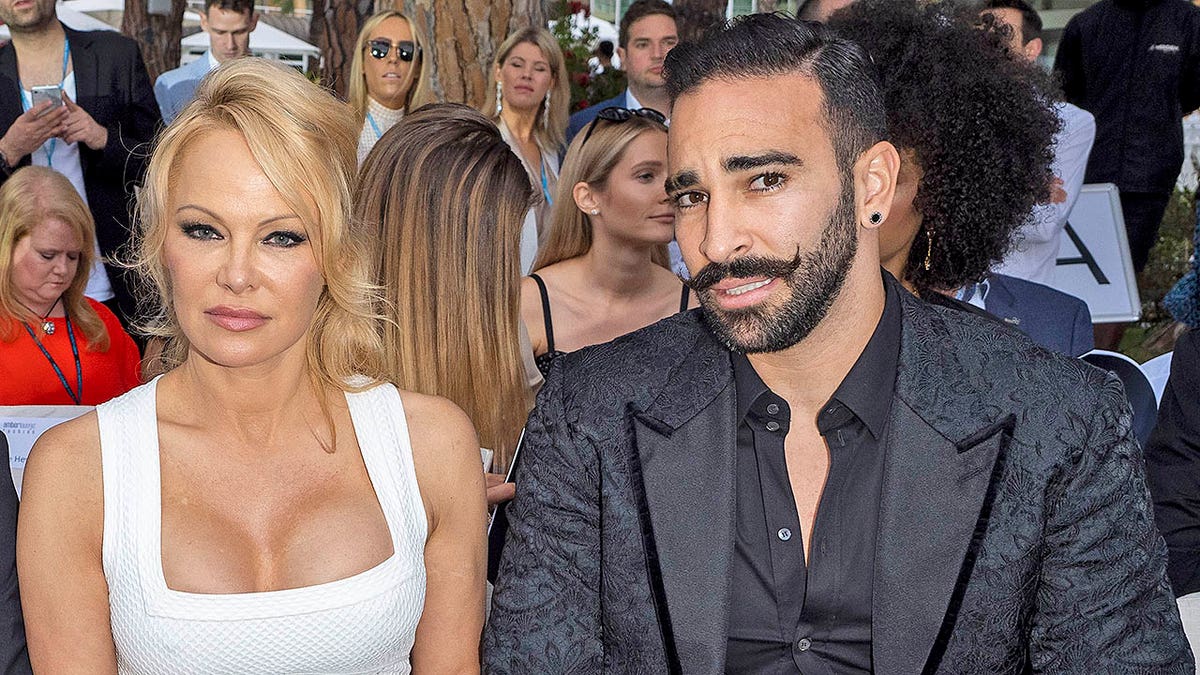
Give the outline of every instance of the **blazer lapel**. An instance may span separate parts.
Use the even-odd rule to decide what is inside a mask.
[[[18,83],[19,79],[15,47],[10,43],[0,48],[0,127],[8,129],[23,112],[20,88]]]
[[[92,111],[91,102],[98,94],[96,87],[98,81],[97,74],[97,64],[92,51],[92,40],[84,33],[64,27],[71,49],[72,67],[75,74],[76,103],[87,110]]]
[[[881,501],[873,593],[873,656],[877,674],[890,675],[936,672],[949,640],[986,529],[998,479],[1003,470],[1016,417],[1009,415],[988,419],[997,409],[980,404],[967,388],[959,389],[955,383],[963,381],[963,366],[956,361],[943,325],[944,317],[907,298],[900,370],[891,418]]]
[[[723,673],[729,600],[729,575],[733,539],[736,414],[735,392],[728,353],[718,347],[706,332],[684,363],[672,374],[665,389],[642,413],[631,409],[634,440],[630,465],[637,501],[652,586],[670,672]]]

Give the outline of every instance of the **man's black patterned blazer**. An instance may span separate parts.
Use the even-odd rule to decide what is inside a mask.
[[[929,673],[1191,673],[1195,669],[1165,572],[1166,552],[1153,520],[1140,450],[1130,431],[1131,416],[1120,383],[1106,372],[1049,352],[974,315],[933,307],[904,293],[902,342],[881,501],[873,596],[873,661],[878,675]],[[484,640],[484,668],[491,673],[724,673],[725,657],[734,525],[735,397],[730,357],[693,310],[609,343],[567,355],[554,367],[528,423],[516,499],[508,506],[511,524]]]

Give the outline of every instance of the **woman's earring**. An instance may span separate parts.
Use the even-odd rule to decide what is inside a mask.
[[[496,81],[496,94],[495,98],[496,104],[495,114],[498,116],[500,115],[502,108],[502,86],[500,81]]]
[[[551,98],[551,92],[547,91],[544,101],[543,118],[543,127],[548,129],[549,125],[550,104]]]
[[[929,271],[931,266],[932,248],[933,235],[932,230],[926,229],[927,241],[927,251],[924,262],[923,267],[925,271]]]
[[[883,217],[880,212],[876,211],[870,215],[869,220],[872,225],[879,225],[883,221]]]
[[[599,214],[599,210],[595,208],[592,208],[589,213],[594,216]]]

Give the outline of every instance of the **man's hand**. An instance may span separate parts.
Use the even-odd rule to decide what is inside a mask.
[[[68,113],[64,106],[52,107],[52,101],[43,101],[18,117],[0,140],[0,147],[9,163],[14,166],[24,157],[31,154],[51,138],[62,134]]]
[[[505,502],[512,500],[515,496],[515,483],[505,483],[505,476],[501,474],[485,473],[486,493],[486,500],[489,506],[493,506]]]
[[[1060,177],[1055,177],[1052,181],[1050,187],[1050,194],[1049,203],[1056,204],[1067,202],[1068,195],[1064,189],[1064,182]]]
[[[62,96],[67,113],[67,117],[63,125],[63,133],[58,136],[68,143],[81,142],[93,150],[102,150],[108,143],[108,132],[106,128],[100,125],[92,118],[88,112],[80,107],[63,92]]]

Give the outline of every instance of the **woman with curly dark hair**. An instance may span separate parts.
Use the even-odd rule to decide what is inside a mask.
[[[890,138],[901,154],[902,164],[894,205],[880,231],[881,260],[906,288],[930,300],[943,301],[944,295],[980,282],[1008,251],[1015,233],[1035,204],[1048,199],[1051,182],[1052,140],[1060,124],[1051,107],[1050,78],[1031,65],[1004,56],[1005,34],[991,27],[976,28],[976,12],[935,3],[927,5],[910,0],[860,0],[831,17],[830,27],[867,48],[880,72]]]

